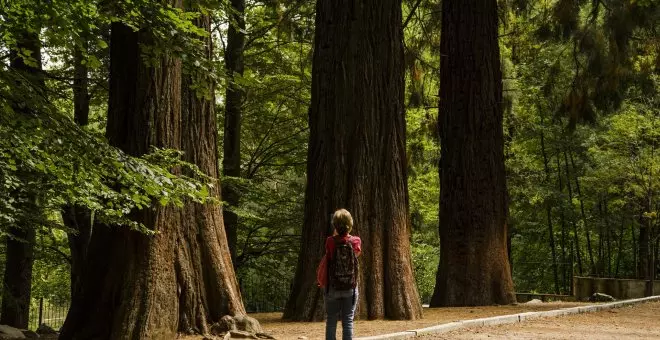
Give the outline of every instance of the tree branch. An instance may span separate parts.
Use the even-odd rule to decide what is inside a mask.
[[[420,5],[422,0],[417,0],[417,2],[415,3],[407,17],[402,26],[402,29],[405,29],[418,7]]]

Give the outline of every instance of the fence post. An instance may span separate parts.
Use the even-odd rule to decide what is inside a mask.
[[[39,301],[39,313],[37,329],[43,322],[43,297],[41,297]]]

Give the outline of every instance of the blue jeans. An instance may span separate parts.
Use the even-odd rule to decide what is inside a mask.
[[[340,291],[331,290],[325,294],[325,303],[327,315],[326,322],[326,340],[336,340],[336,331],[338,318],[341,316],[342,326],[342,340],[352,340],[353,336],[353,323],[354,315],[358,299],[358,291],[356,287],[354,290]]]

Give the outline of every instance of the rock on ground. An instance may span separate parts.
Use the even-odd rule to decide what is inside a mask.
[[[237,330],[236,320],[231,316],[230,315],[226,315],[221,318],[219,322],[212,325],[211,328],[211,334],[218,335],[229,332],[233,330]]]
[[[616,301],[616,299],[609,295],[601,293],[594,293],[589,299],[590,302],[607,302]]]
[[[57,331],[56,331],[51,327],[45,324],[41,324],[36,331],[36,333],[40,335],[51,334],[57,334]]]
[[[234,317],[238,330],[244,331],[252,333],[259,333],[263,332],[262,328],[259,322],[255,318],[245,315],[238,315]]]
[[[271,335],[264,333],[260,324],[255,318],[245,315],[239,315],[235,316],[225,315],[220,320],[220,321],[212,325],[210,331],[214,337],[206,337],[210,339],[275,339]]]
[[[21,339],[25,339],[25,336],[21,330],[7,325],[0,325],[0,340],[8,340]]]

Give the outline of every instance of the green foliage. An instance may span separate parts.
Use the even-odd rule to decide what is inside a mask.
[[[0,226],[4,229],[19,222],[30,221],[32,225],[52,224],[53,220],[47,218],[34,220],[34,210],[30,209],[29,198],[37,194],[46,200],[37,204],[45,211],[56,211],[63,205],[77,205],[96,212],[96,218],[103,223],[129,225],[134,228],[142,228],[139,224],[126,217],[134,209],[148,208],[154,200],[164,204],[172,203],[180,206],[185,197],[200,201],[207,199],[208,191],[206,184],[187,177],[172,174],[169,169],[176,167],[196,169],[180,160],[178,151],[158,150],[141,158],[131,157],[110,146],[100,138],[90,134],[55,112],[49,112],[43,115],[21,114],[11,109],[10,102],[0,101],[4,108],[0,121],[0,150],[0,177],[2,181],[2,206],[0,210]],[[207,179],[197,171],[200,178]]]
[[[440,187],[438,172],[440,153],[437,125],[438,109],[439,78],[440,2],[435,0],[404,1],[403,10],[406,73],[406,94],[407,102],[406,119],[409,208],[413,233],[411,243],[412,257],[415,279],[422,302],[428,303],[433,293],[439,259],[438,218]]]
[[[415,280],[420,297],[423,303],[429,303],[433,294],[436,281],[436,273],[438,269],[439,259],[439,245],[429,241],[428,235],[423,235],[419,233],[414,233],[412,241],[412,255]],[[433,235],[436,239],[437,235]]]
[[[506,150],[512,238],[513,273],[517,291],[555,292],[553,266],[557,266],[559,291],[569,293],[571,275],[576,274],[617,277],[633,277],[637,275],[640,222],[657,226],[657,221],[644,220],[644,211],[657,211],[658,181],[657,173],[658,117],[658,76],[652,65],[658,58],[657,50],[648,47],[653,40],[631,39],[632,35],[646,37],[651,27],[641,19],[628,28],[611,26],[619,1],[599,2],[595,6],[613,6],[594,12],[593,3],[584,3],[579,11],[564,11],[561,6],[572,6],[574,2],[559,1],[546,4],[527,4],[525,12],[510,11],[508,30],[517,34],[506,35],[501,41],[504,45],[503,56],[513,62],[515,103],[505,121],[505,131],[509,140]],[[553,260],[548,222],[552,223],[555,255]],[[615,41],[620,29],[629,29],[626,39]],[[554,8],[553,16],[567,15],[554,21],[546,16],[548,8]],[[592,121],[591,125],[575,125],[586,120]],[[647,15],[656,15],[655,9],[648,8]],[[554,36],[542,36],[555,29]],[[548,32],[549,22],[557,25]],[[581,269],[578,263],[578,251],[581,258]]]
[[[48,102],[31,84],[16,79],[22,76],[11,70],[0,70],[0,152],[0,182],[2,186],[0,201],[0,230],[4,230],[13,225],[35,228],[40,225],[60,225],[47,214],[34,212],[38,210],[48,212],[58,211],[62,205],[77,205],[96,212],[96,219],[104,223],[128,225],[146,231],[137,223],[130,220],[127,216],[132,210],[147,208],[154,200],[164,204],[171,203],[181,205],[184,198],[191,198],[197,201],[208,200],[207,178],[194,167],[181,161],[179,152],[168,150],[157,150],[140,158],[131,157],[110,146],[101,138],[77,126]],[[188,168],[204,182],[171,173],[170,168]],[[33,197],[40,197],[40,201],[35,202]]]
[[[56,305],[67,305],[71,299],[70,276],[70,257],[67,236],[62,230],[46,229],[43,228],[38,231],[38,246],[35,250],[35,263],[33,268],[32,291],[32,296],[35,300],[43,298]]]
[[[246,307],[256,309],[255,303],[262,303],[266,292],[272,301],[284,301],[296,267],[304,212],[304,194],[308,133],[307,114],[311,92],[311,68],[314,7],[312,2],[292,1],[266,2],[247,1],[245,15],[247,29],[244,56],[245,73],[241,78],[235,74],[235,82],[246,93],[242,104],[241,139],[241,178],[222,177],[223,185],[232,186],[241,196],[239,206],[224,205],[224,209],[232,210],[239,216],[238,239],[238,256],[235,265],[239,279],[242,283]],[[218,83],[217,94],[223,99],[228,82]],[[224,107],[219,107],[216,111],[219,115],[218,122],[224,122]],[[227,26],[221,26],[221,34],[225,36]],[[259,309],[277,307],[270,304]]]
[[[635,60],[649,53],[646,47],[657,35],[654,24],[660,19],[660,4],[656,1],[643,2],[627,0],[616,0],[581,2],[569,0],[551,1],[552,14],[543,16],[539,24],[539,38],[561,44],[565,44],[571,54],[572,82],[571,86],[564,89],[563,101],[558,108],[558,113],[569,117],[571,126],[580,121],[595,122],[598,114],[617,111],[625,101],[629,87],[636,86],[638,90],[647,89],[645,95],[652,95],[652,87],[639,86],[643,83],[649,83],[654,68],[650,65],[643,68],[634,67]],[[548,10],[540,5],[539,11]]]

